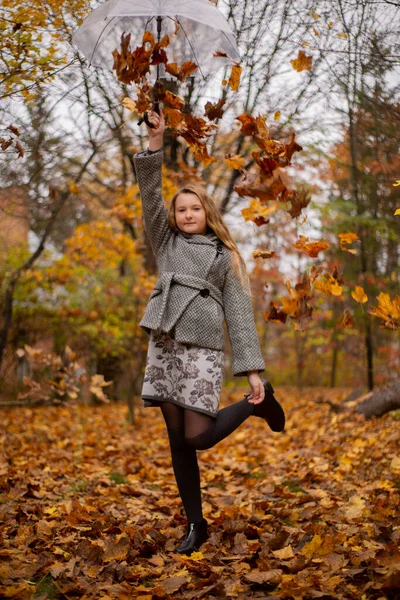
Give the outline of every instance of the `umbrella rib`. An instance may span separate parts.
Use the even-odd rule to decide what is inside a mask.
[[[91,66],[92,61],[98,46],[101,38],[105,30],[112,22],[116,17],[114,17],[116,16],[112,17],[104,27],[99,36],[97,40],[94,48],[89,62],[89,66]]]
[[[183,26],[178,17],[178,15],[175,15],[175,17],[179,25],[181,26],[188,43],[193,53],[194,57],[196,61],[200,72],[203,78],[204,80],[205,78],[205,77],[201,69],[199,60],[198,59],[196,55],[196,53],[192,44]]]

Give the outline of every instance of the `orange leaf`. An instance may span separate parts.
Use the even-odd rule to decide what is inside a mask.
[[[257,249],[253,251],[252,255],[255,259],[256,258],[268,259],[276,257],[276,253],[273,251],[268,251]]]
[[[287,314],[284,312],[278,309],[278,307],[277,303],[271,302],[270,305],[270,310],[264,314],[264,317],[265,321],[280,323],[286,323],[287,318]]]
[[[246,163],[246,159],[239,155],[235,155],[233,156],[227,155],[225,158],[225,162],[226,166],[230,169],[234,169],[238,171],[242,171]]]
[[[354,326],[354,320],[351,315],[349,310],[347,309],[346,309],[342,320],[340,324],[339,323],[339,328],[353,328]]]
[[[228,84],[231,88],[233,91],[237,92],[239,88],[242,70],[242,67],[238,65],[233,65],[231,75]]]
[[[293,246],[295,248],[305,252],[309,257],[316,258],[320,252],[325,250],[329,247],[328,243],[322,240],[315,242],[309,242],[307,237],[301,235],[300,238]]]
[[[183,114],[178,110],[172,108],[164,107],[163,111],[165,119],[166,124],[170,129],[174,129],[175,130],[179,127],[183,120]]]
[[[198,67],[196,64],[191,61],[185,61],[180,67],[176,62],[167,64],[165,68],[166,72],[172,75],[182,82],[194,72]]]
[[[392,301],[388,293],[381,292],[377,298],[378,302],[378,306],[370,308],[369,313],[383,320],[382,328],[395,330],[400,328],[400,296],[396,295]]]
[[[344,233],[338,234],[338,236],[340,240],[340,246],[341,250],[354,254],[356,254],[356,250],[354,249],[349,249],[345,247],[345,244],[351,244],[355,241],[359,241],[359,239],[356,233],[352,232],[347,232],[349,233]]]
[[[332,275],[326,273],[323,279],[316,280],[314,284],[316,289],[324,293],[329,294],[335,296],[339,296],[342,294],[343,290],[342,286],[338,282]]]
[[[257,126],[256,121],[254,117],[246,113],[245,113],[241,115],[236,118],[241,122],[242,127],[241,128],[241,133],[244,135],[253,135],[257,130]]]
[[[237,182],[234,189],[239,196],[243,197],[247,196],[260,199],[263,202],[267,202],[273,200],[283,200],[287,190],[280,177],[268,181],[270,182],[265,182],[245,176]]]
[[[241,210],[243,218],[247,221],[254,221],[259,227],[259,225],[268,223],[268,217],[276,211],[276,206],[270,207],[261,204],[258,199],[254,199],[250,201],[249,207]],[[259,218],[258,222],[255,221]],[[260,217],[262,219],[260,222]]]
[[[294,69],[298,72],[300,72],[304,70],[310,71],[312,67],[312,58],[311,56],[307,56],[303,50],[299,50],[297,59],[292,60],[290,61],[293,68]]]
[[[356,286],[355,290],[351,292],[352,297],[359,303],[362,304],[366,303],[368,301],[368,297],[365,293],[363,288],[360,286]]]

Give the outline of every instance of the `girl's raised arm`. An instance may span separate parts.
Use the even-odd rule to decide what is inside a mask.
[[[162,113],[159,115],[153,111],[150,113],[149,120],[154,126],[154,128],[147,127],[149,138],[149,152],[136,154],[134,158],[137,177],[141,196],[144,221],[144,225],[152,246],[154,254],[157,256],[163,244],[169,239],[169,235],[172,231],[169,225],[162,195],[162,171],[163,153],[161,152],[163,144],[163,136],[165,128],[164,117]]]

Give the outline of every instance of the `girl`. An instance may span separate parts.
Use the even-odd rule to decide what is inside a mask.
[[[211,197],[201,188],[188,186],[176,193],[167,214],[162,197],[162,148],[165,125],[163,115],[152,112],[149,119],[155,128],[148,128],[149,150],[135,155],[135,164],[142,202],[145,229],[150,239],[159,270],[159,279],[155,286],[140,325],[150,334],[147,362],[142,393],[145,406],[160,406],[168,432],[174,472],[188,522],[187,534],[176,552],[189,555],[208,539],[207,521],[203,518],[198,464],[196,451],[210,448],[230,434],[251,415],[265,419],[273,431],[283,431],[286,418],[282,408],[275,398],[272,386],[258,376],[265,368],[254,321],[249,284],[243,259]],[[224,357],[224,318],[226,322],[232,350],[232,369],[235,376],[247,376],[251,391],[240,401],[219,411],[219,397],[222,385]]]

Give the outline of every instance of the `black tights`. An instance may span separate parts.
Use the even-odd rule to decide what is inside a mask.
[[[184,408],[169,402],[161,402],[161,408],[167,427],[170,444],[173,468],[178,488],[186,513],[189,522],[199,522],[203,518],[201,501],[200,478],[196,450],[204,450],[212,447],[239,427],[253,413],[254,407],[246,398],[219,411],[216,418]]]

